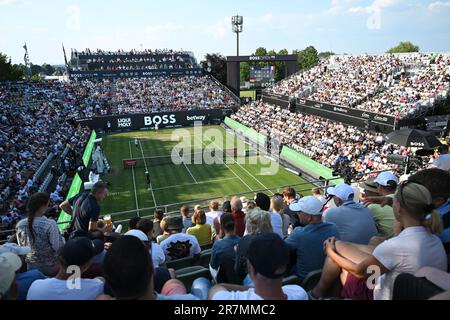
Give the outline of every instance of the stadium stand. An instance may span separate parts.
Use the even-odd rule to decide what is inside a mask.
[[[424,168],[403,182],[390,170],[396,167],[388,163],[387,155],[409,155],[408,149],[386,143],[381,135],[313,116],[300,114],[260,101],[241,107],[231,118],[261,134],[281,137],[281,142],[326,166],[337,169],[342,164],[363,175],[383,170],[375,179],[364,181],[360,188],[342,183],[327,189],[325,197],[315,190],[312,196],[303,197],[290,188],[270,199],[268,195],[258,193],[253,200],[246,199],[246,207],[238,196],[222,203],[211,203],[209,213],[198,204],[193,215],[196,226],[184,230],[190,214],[164,216],[158,209],[154,221],[138,217],[133,218],[126,233],[122,233],[117,222],[101,214],[102,201],[107,201],[108,183],[102,182],[66,201],[67,189],[66,181],[83,166],[81,155],[91,131],[76,125],[75,119],[103,115],[235,107],[237,99],[209,77],[184,77],[155,77],[146,79],[84,80],[66,83],[48,82],[5,83],[0,85],[0,188],[2,199],[2,228],[16,230],[0,248],[0,299],[55,300],[167,299],[176,300],[249,300],[272,299],[308,300],[321,299],[389,300],[406,293],[415,294],[409,287],[423,285],[424,278],[432,291],[416,295],[426,299],[447,291],[447,287],[432,276],[438,274],[448,276],[449,258],[450,172]],[[281,82],[268,90],[274,93],[297,96],[403,117],[413,113],[417,106],[433,102],[437,95],[447,95],[449,88],[449,57],[438,55],[431,61],[423,54],[398,56],[338,56]],[[87,50],[73,53],[82,63],[77,71],[130,70],[144,66],[167,69],[193,67],[190,53],[164,50],[151,51],[111,52]],[[81,271],[82,290],[69,290],[66,282],[69,278],[68,266],[77,266]],[[63,236],[55,222],[62,208],[73,215],[75,221]],[[375,279],[378,286],[367,286],[368,267],[376,267],[380,276]],[[16,295],[15,284],[19,284],[20,292]],[[304,238],[310,250],[305,250]],[[349,239],[359,243],[343,242]]]
[[[315,67],[292,76],[276,84],[267,90],[270,93],[292,96],[349,107],[366,111],[395,116],[399,118],[410,117],[418,114],[423,106],[427,110],[433,107],[436,99],[448,97],[450,86],[450,55],[444,54],[432,57],[426,54],[401,54],[399,55],[364,55],[360,56],[344,55],[338,55],[328,59],[321,60]]]

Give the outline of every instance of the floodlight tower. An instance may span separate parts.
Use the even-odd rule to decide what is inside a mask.
[[[232,17],[232,29],[235,34],[236,32],[237,38],[237,56],[239,56],[239,35],[242,31],[243,33],[243,17],[238,15]]]

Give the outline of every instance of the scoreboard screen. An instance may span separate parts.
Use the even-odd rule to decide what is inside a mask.
[[[269,66],[260,68],[252,66],[251,65],[250,72],[250,83],[253,88],[265,88],[270,86],[274,84],[275,74],[275,67],[273,66]]]

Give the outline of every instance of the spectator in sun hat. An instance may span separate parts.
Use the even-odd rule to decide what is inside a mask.
[[[210,289],[209,294],[209,299],[214,300],[308,300],[306,292],[300,286],[294,285],[282,286],[282,279],[286,275],[289,262],[289,248],[279,236],[274,233],[262,233],[255,236],[250,244],[248,252],[248,267],[250,276],[254,284],[254,288],[233,285],[221,284],[217,285]]]
[[[371,211],[359,203],[355,203],[353,200],[354,196],[354,191],[352,187],[347,184],[343,183],[327,189],[327,193],[333,196],[333,200],[337,208],[331,208],[326,211],[323,217],[324,222],[334,223],[338,230],[341,240],[359,244],[368,244],[371,238],[377,235],[377,231]]]
[[[374,178],[369,177],[367,180],[359,184],[360,189],[362,189],[362,198],[371,197],[375,197],[379,196],[378,189],[378,187],[376,183]]]
[[[178,217],[171,217],[167,218],[167,225],[166,227],[170,234],[170,236],[160,243],[161,247],[166,255],[166,261],[169,261],[189,257],[193,257],[198,258],[201,251],[200,245],[197,240],[194,236],[182,233],[183,228],[184,226],[181,217],[177,216]]]
[[[16,279],[17,275],[22,266],[22,262],[19,256],[11,252],[4,252],[0,254],[0,300],[16,300],[19,293],[19,289],[18,284]]]
[[[0,254],[7,252],[15,254],[21,258],[22,264],[22,268],[18,271],[16,280],[19,286],[19,290],[17,300],[25,300],[28,292],[29,288],[34,281],[41,279],[45,279],[47,277],[37,269],[27,270],[26,265],[24,262],[25,256],[31,251],[31,247],[19,246],[14,243],[6,243],[0,247]]]
[[[320,200],[313,196],[307,196],[290,205],[291,211],[296,212],[299,217],[299,221],[305,227],[296,227],[286,240],[285,240],[291,250],[296,252],[297,260],[295,270],[295,274],[302,280],[311,272],[322,268],[326,256],[323,250],[323,244],[325,240],[331,237],[339,238],[339,232],[334,224],[322,221],[322,211],[323,205]]]
[[[368,206],[368,208],[372,213],[378,232],[379,237],[388,238],[392,237],[393,233],[393,225],[395,220],[394,213],[392,207],[388,206],[381,207],[381,206],[377,204],[373,204]],[[388,197],[393,198],[396,190],[397,189],[398,179],[392,172],[387,171],[385,172],[381,172],[374,181],[377,186],[377,192],[379,196]]]
[[[59,260],[60,266],[59,271],[56,277],[42,280],[35,280],[28,291],[27,300],[93,300],[99,295],[103,293],[103,282],[98,279],[86,279],[81,276],[89,267],[93,258],[104,249],[104,245],[102,241],[95,240],[93,241],[86,237],[77,237],[68,241],[61,250],[59,254]],[[69,281],[72,286],[68,286]],[[74,280],[74,271],[76,276]]]

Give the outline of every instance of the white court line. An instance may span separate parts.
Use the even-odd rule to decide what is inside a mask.
[[[150,177],[150,181],[149,186],[153,199],[154,205],[157,206],[157,205],[151,182],[151,180],[150,171],[148,169],[143,150],[140,138],[139,141],[139,143],[141,151],[145,166],[146,170],[146,172],[148,172]]]
[[[192,173],[185,163],[183,162],[184,167],[186,168],[188,172],[191,176],[195,183],[198,184],[198,181],[197,181]]]
[[[243,169],[246,173],[262,186],[263,186],[263,188],[268,190],[273,196],[274,194],[274,193],[258,179],[251,173],[240,164],[233,158],[232,157],[233,162]],[[221,149],[220,146],[218,146],[216,142],[212,140],[208,137],[208,140],[212,142],[223,154],[224,150]],[[227,132],[226,133],[227,135]]]
[[[136,207],[138,218],[140,215],[138,200],[136,186],[135,175],[134,171],[134,167],[132,167],[132,173],[134,189],[135,199],[136,203]],[[129,146],[130,156],[132,159],[132,151],[131,144],[131,140],[129,142]]]
[[[225,160],[223,163],[242,183],[247,186],[247,188],[251,191],[253,191],[253,189],[240,177],[230,168],[226,162]],[[203,147],[203,140],[200,140],[200,141],[202,144]],[[195,139],[196,139],[195,135],[194,138]]]
[[[189,183],[177,185],[175,185],[164,187],[153,189],[154,191],[163,190],[174,188],[190,186],[194,186],[196,185],[212,183],[225,181],[230,180],[235,180],[239,178],[233,177],[231,178],[218,179],[212,180],[202,181],[195,183]]]

